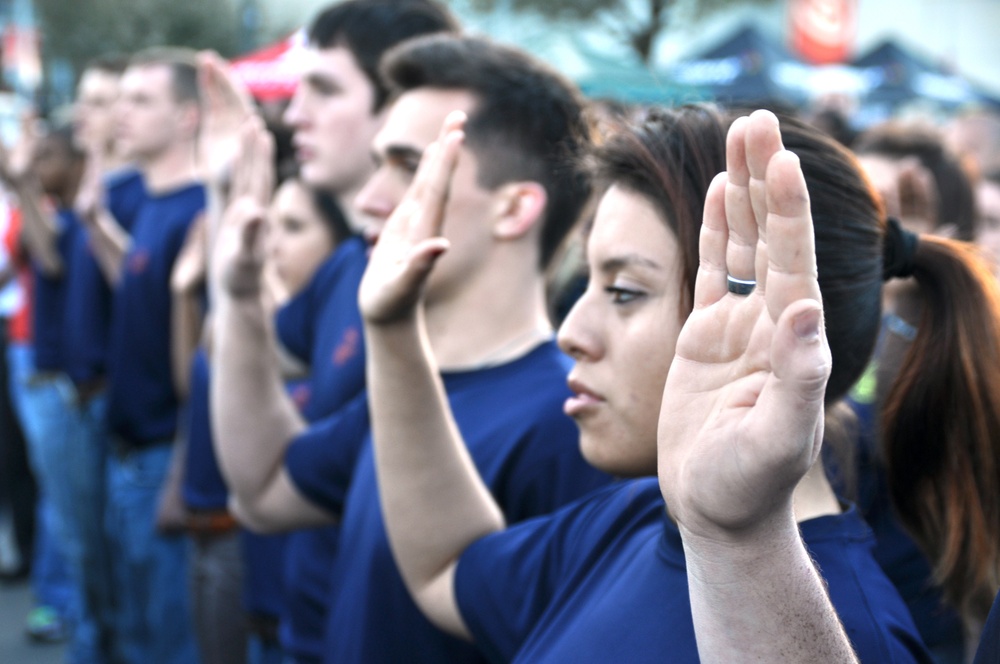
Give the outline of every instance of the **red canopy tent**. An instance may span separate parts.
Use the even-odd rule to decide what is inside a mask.
[[[301,73],[301,56],[305,49],[306,39],[304,31],[300,30],[281,41],[235,59],[231,64],[232,70],[244,83],[253,97],[262,102],[289,99],[293,95]]]

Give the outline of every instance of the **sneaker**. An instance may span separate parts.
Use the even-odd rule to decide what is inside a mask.
[[[70,637],[68,626],[55,609],[51,607],[42,605],[36,607],[30,611],[26,619],[25,634],[33,641],[41,643],[63,643]]]

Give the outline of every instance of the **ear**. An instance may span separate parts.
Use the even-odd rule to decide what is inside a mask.
[[[498,203],[499,209],[493,229],[493,236],[499,239],[516,239],[528,233],[539,221],[544,213],[547,203],[547,192],[541,184],[531,181],[521,181],[502,185],[498,194]]]

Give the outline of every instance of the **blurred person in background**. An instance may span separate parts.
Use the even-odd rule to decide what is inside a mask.
[[[455,20],[443,5],[430,1],[352,0],[328,6],[315,17],[308,29],[309,48],[301,80],[283,118],[292,131],[292,144],[303,184],[328,195],[327,202],[334,204],[325,214],[350,233],[339,233],[337,247],[329,252],[301,290],[276,314],[276,339],[264,335],[236,343],[247,344],[253,361],[270,363],[276,355],[278,344],[294,359],[308,367],[310,398],[300,417],[309,422],[331,415],[357,395],[364,387],[364,347],[356,301],[357,288],[368,253],[363,240],[353,235],[361,226],[361,216],[352,200],[377,167],[371,155],[371,140],[384,122],[388,92],[376,73],[384,51],[416,35],[458,30]],[[289,535],[285,581],[286,605],[279,632],[285,655],[295,662],[318,662],[322,659],[327,607],[337,589],[330,587],[330,566],[338,547],[339,529],[334,526],[298,530]],[[261,412],[244,404],[255,403],[256,394],[267,394],[291,413],[299,412],[287,395],[280,370],[268,385],[240,380],[238,390],[230,396],[245,422],[253,423]],[[242,321],[217,316],[213,324],[215,339],[249,330]],[[230,490],[237,494],[224,451],[227,442],[217,435],[215,441]],[[247,303],[259,324],[270,326],[270,316],[255,297]],[[213,385],[228,378],[233,367],[213,361]],[[306,274],[291,261],[285,261],[284,270]],[[253,390],[254,396],[239,398],[239,390]],[[212,418],[221,416],[217,405],[212,404]]]
[[[163,508],[160,504],[179,505],[180,458],[174,458],[173,448],[177,432],[178,401],[173,374],[175,365],[189,363],[191,358],[173,358],[170,278],[174,262],[205,202],[195,151],[200,116],[197,64],[193,53],[177,49],[152,49],[133,56],[121,78],[115,141],[122,157],[135,165],[142,177],[142,195],[127,228],[118,222],[112,203],[96,195],[81,206],[99,260],[113,291],[108,363],[107,423],[111,448],[108,466],[108,526],[113,546],[113,563],[120,608],[116,641],[125,662],[186,663],[197,662],[187,594],[181,580],[187,571],[187,543],[177,532],[176,510]]]

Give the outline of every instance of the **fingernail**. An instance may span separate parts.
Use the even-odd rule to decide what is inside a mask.
[[[812,341],[818,338],[820,330],[821,314],[821,309],[811,309],[796,316],[793,322],[793,328],[796,336],[805,341]]]

